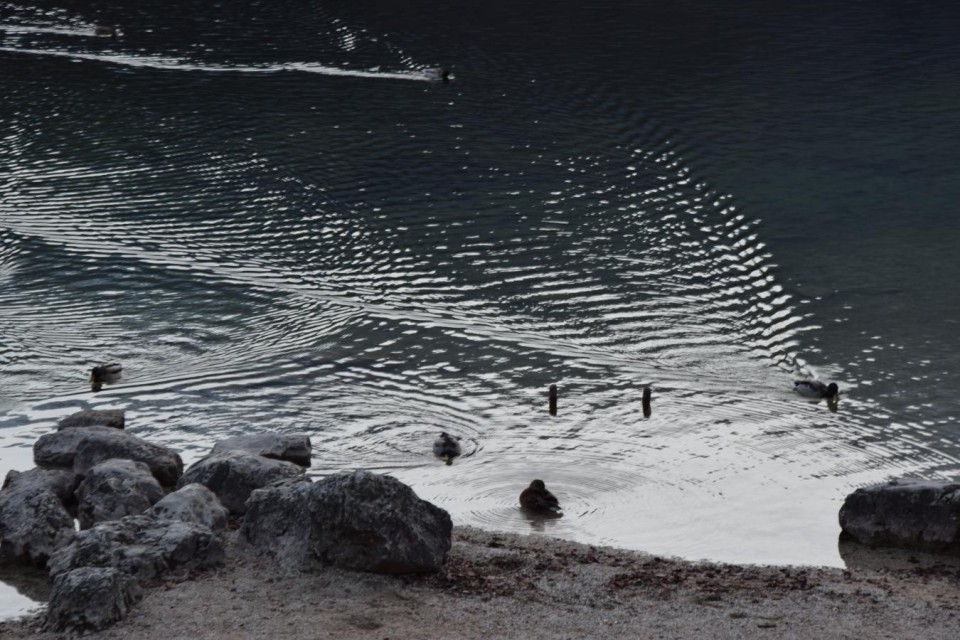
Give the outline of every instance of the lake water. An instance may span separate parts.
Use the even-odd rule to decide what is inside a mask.
[[[189,465],[223,437],[266,430],[311,435],[315,477],[354,467],[392,474],[450,512],[456,524],[565,538],[694,559],[839,566],[837,511],[853,488],[902,475],[952,479],[958,472],[958,279],[960,115],[960,5],[903,1],[771,3],[765,2],[435,3],[197,3],[0,3],[0,473],[32,467],[32,443],[80,408],[125,408],[130,433],[178,449]],[[532,478],[542,478],[564,505],[564,517],[544,522],[522,516],[516,497]],[[791,393],[798,376],[838,382],[843,394],[836,413]],[[91,365],[116,360],[124,364],[124,380],[94,395],[85,380]],[[432,458],[431,442],[442,429],[462,438],[465,455],[449,467]],[[0,588],[0,616],[21,612],[28,598]],[[450,66],[454,82],[431,82],[423,70]],[[559,414],[547,413],[548,385],[559,387]],[[652,414],[644,418],[640,400],[645,384],[653,388]],[[118,25],[117,38],[93,36],[97,24]]]

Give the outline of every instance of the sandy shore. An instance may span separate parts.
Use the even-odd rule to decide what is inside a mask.
[[[130,640],[165,638],[258,639],[274,637],[359,639],[506,638],[895,638],[956,639],[960,633],[960,571],[956,563],[905,555],[864,555],[883,566],[851,570],[720,565],[685,562],[614,549],[592,547],[539,536],[521,536],[455,528],[453,549],[441,574],[430,576],[383,576],[330,569],[313,575],[283,575],[268,561],[243,555],[236,547],[235,532],[228,534],[228,563],[222,568],[179,578],[149,590],[127,619],[93,637]],[[51,639],[65,636],[42,631],[42,616],[0,623],[0,638]]]

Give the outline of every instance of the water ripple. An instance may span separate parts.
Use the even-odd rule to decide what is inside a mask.
[[[204,456],[218,438],[261,430],[309,434],[314,445],[315,477],[358,466],[394,474],[452,513],[456,522],[515,531],[536,531],[656,551],[743,559],[744,522],[758,522],[804,495],[818,503],[789,515],[791,522],[816,522],[820,563],[834,561],[835,499],[852,486],[890,474],[956,472],[960,450],[936,438],[939,426],[893,414],[865,390],[877,372],[839,380],[844,394],[836,413],[789,392],[794,376],[836,375],[841,365],[808,348],[821,321],[801,311],[797,288],[785,287],[761,222],[744,212],[738,198],[710,182],[711,166],[702,166],[696,141],[647,112],[644,102],[601,75],[539,83],[516,71],[519,53],[477,51],[471,80],[447,85],[375,80],[422,80],[430,58],[415,54],[416,34],[383,31],[319,6],[278,40],[276,17],[264,8],[243,7],[241,17],[181,23],[147,2],[115,41],[89,35],[102,17],[16,7],[0,51],[16,80],[0,103],[6,134],[0,141],[0,334],[0,367],[8,392],[0,417],[0,443],[17,461],[62,416],[83,407],[124,407],[131,432],[179,449],[188,463]],[[526,518],[516,498],[532,478],[542,478],[560,498],[565,515],[549,521]],[[105,359],[124,362],[124,380],[95,394],[85,385],[88,367]],[[465,454],[449,467],[432,457],[431,442],[441,430],[460,436]],[[549,384],[560,388],[558,415],[545,410]],[[652,413],[646,417],[641,399],[645,384],[654,390]],[[785,553],[766,547],[762,560]]]

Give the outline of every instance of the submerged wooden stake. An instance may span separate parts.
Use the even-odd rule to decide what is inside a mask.
[[[557,415],[557,388],[555,384],[551,384],[549,388],[549,411],[550,415]]]
[[[642,401],[642,408],[644,417],[650,417],[651,413],[652,413],[650,404],[651,400],[651,390],[649,386],[645,386],[643,390]]]

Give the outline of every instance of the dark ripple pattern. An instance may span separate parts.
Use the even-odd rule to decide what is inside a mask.
[[[837,363],[814,366],[804,357],[805,335],[818,326],[783,287],[761,224],[710,179],[690,138],[645,112],[644,96],[626,96],[609,78],[541,82],[543,63],[514,51],[494,52],[482,33],[465,46],[470,77],[447,85],[412,82],[437,63],[416,32],[365,25],[360,17],[318,5],[301,22],[292,4],[245,5],[229,17],[147,1],[128,14],[7,6],[0,57],[15,81],[0,99],[2,186],[0,216],[0,369],[8,392],[0,416],[2,447],[23,450],[65,414],[83,407],[123,407],[132,433],[178,448],[191,463],[222,437],[266,429],[312,436],[315,476],[358,467],[392,473],[453,514],[456,522],[502,530],[542,532],[592,542],[709,559],[836,564],[836,502],[849,488],[896,473],[954,474],[959,452],[928,425],[901,418],[845,380],[839,414],[790,393],[792,377],[839,372]],[[517,509],[517,494],[535,477],[543,478],[564,504],[565,517],[547,521],[527,518]],[[102,359],[124,362],[124,381],[95,395],[85,389],[85,370]],[[450,467],[431,455],[432,439],[442,430],[461,437],[465,454]],[[796,540],[766,539],[744,525],[773,518],[795,524]],[[560,386],[560,415],[546,414],[546,387]],[[90,35],[101,22],[123,24],[116,40]],[[643,418],[641,389],[654,387],[654,413]],[[596,73],[579,59],[569,69]]]

